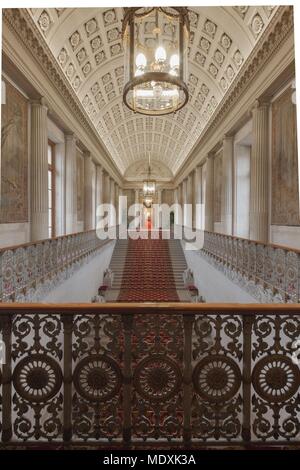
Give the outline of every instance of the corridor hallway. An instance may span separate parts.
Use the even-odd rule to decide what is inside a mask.
[[[77,8],[2,8],[2,80],[0,190],[0,449],[95,449],[99,463],[99,451],[147,449],[171,450],[300,448],[300,160],[297,143],[294,8],[290,5],[146,7],[113,6]],[[167,228],[174,234],[166,240]]]

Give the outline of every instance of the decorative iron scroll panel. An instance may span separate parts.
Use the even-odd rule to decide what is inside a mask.
[[[300,368],[292,359],[296,343],[300,336],[300,310],[296,313],[276,314],[276,308],[268,313],[207,311],[198,314],[170,312],[159,314],[131,314],[129,306],[126,314],[92,313],[84,309],[59,313],[32,311],[16,313],[12,306],[11,313],[1,312],[0,320],[1,332],[6,348],[6,361],[0,372],[0,416],[2,443],[10,445],[15,442],[119,442],[160,441],[194,443],[217,442],[232,443],[296,442],[300,436]]]

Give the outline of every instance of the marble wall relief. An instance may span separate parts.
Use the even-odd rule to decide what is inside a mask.
[[[272,108],[272,224],[275,225],[291,226],[300,225],[299,210],[298,177],[297,136],[296,107],[292,100],[293,89],[289,88],[273,103]]]
[[[28,101],[19,91],[6,81],[6,104],[1,104],[1,146],[0,169],[1,175],[0,198],[0,223],[20,223],[28,221]]]

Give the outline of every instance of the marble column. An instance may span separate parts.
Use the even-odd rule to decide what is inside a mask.
[[[159,206],[158,217],[158,227],[161,228],[162,228],[162,214],[160,208],[160,207],[162,203],[162,190],[159,189],[157,192],[157,202]]]
[[[230,135],[225,135],[223,141],[223,147],[222,170],[222,188],[221,211],[221,216],[222,230],[224,234],[233,235],[233,163],[234,141],[234,137]]]
[[[214,231],[214,163],[213,154],[209,154],[206,161],[206,168],[205,201],[205,224],[204,226],[206,231]]]
[[[174,189],[174,197],[173,197],[175,209],[174,212],[174,223],[176,226],[179,222],[179,208],[178,210],[179,204],[179,189],[178,187]]]
[[[103,204],[109,204],[110,202],[111,183],[111,179],[108,173],[104,170],[103,171],[103,193],[102,191],[103,197]],[[110,221],[108,213],[107,215],[106,213],[105,218],[107,217],[107,222],[106,227],[110,226]]]
[[[95,214],[93,212],[93,187],[92,183],[93,173],[93,165],[92,158],[90,152],[86,151],[84,153],[84,229],[85,231],[93,229],[94,225]]]
[[[96,167],[96,209],[99,205],[103,204],[103,170],[102,166],[97,164]]]
[[[268,216],[268,168],[269,170],[268,157],[269,122],[269,109],[268,104],[256,102],[252,112],[253,122],[252,127],[253,131],[253,143],[251,156],[250,203],[250,239],[263,242],[268,242],[268,227],[269,223]]]
[[[116,201],[115,192],[116,194],[115,187],[115,183],[113,179],[111,177],[110,188],[110,204],[112,207],[110,221],[110,226],[115,226],[116,224]]]
[[[120,189],[118,184],[116,182],[115,184],[115,200],[116,218],[116,225],[120,224],[119,223],[120,216],[119,211],[119,199]]]
[[[101,165],[97,164],[96,167],[96,209],[95,207],[96,215],[95,214],[96,222],[96,229],[97,227],[97,220],[98,222],[97,214],[97,210],[98,206],[102,205],[104,201],[103,198],[103,185],[104,187],[103,180],[103,169]]]
[[[188,176],[187,180],[186,197],[186,202],[188,206],[186,209],[186,221],[185,225],[191,228],[192,228],[193,224],[193,184],[194,176],[192,171]]]
[[[34,241],[48,238],[48,146],[47,123],[47,108],[43,100],[31,102],[31,240]]]
[[[66,216],[65,229],[65,233],[68,234],[77,232],[77,171],[76,148],[76,138],[74,134],[65,134],[65,202],[65,210]]]
[[[195,170],[195,199],[194,197],[195,205],[195,225],[196,229],[201,229],[202,203],[202,168],[201,166],[197,166]]]
[[[183,219],[183,225],[186,226],[188,217],[187,216],[187,211],[186,204],[188,203],[187,200],[187,179],[184,179],[182,183],[182,201]]]
[[[180,215],[179,220],[179,224],[182,225],[183,225],[184,221],[183,207],[182,202],[183,189],[183,185],[181,182],[178,187],[178,194],[179,212]]]

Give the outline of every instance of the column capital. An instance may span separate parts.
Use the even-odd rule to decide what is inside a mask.
[[[85,149],[84,151],[83,149],[83,156],[88,159],[91,159],[92,158],[91,153],[89,150]]]
[[[64,135],[65,139],[65,141],[70,141],[75,140],[76,142],[76,137],[74,133],[70,132],[66,132]]]
[[[209,152],[206,157],[206,161],[213,159],[215,157],[215,153],[213,152]]]
[[[225,133],[223,137],[223,142],[228,140],[229,141],[233,141],[234,137],[234,133],[232,132],[227,132],[229,133]]]
[[[259,109],[265,109],[269,107],[270,106],[270,102],[266,100],[261,99],[256,99],[252,105],[251,110],[252,113]]]
[[[44,97],[40,97],[42,98],[31,100],[30,99],[30,104],[33,106],[38,106],[46,108],[48,110],[49,107],[45,98]]]

